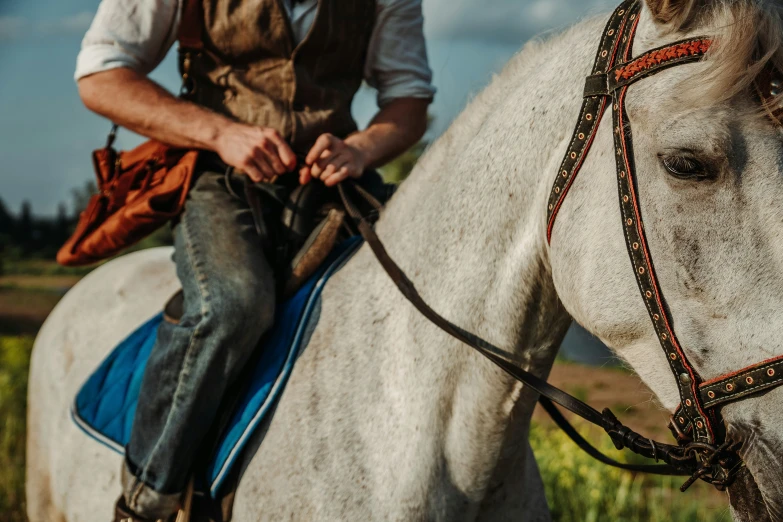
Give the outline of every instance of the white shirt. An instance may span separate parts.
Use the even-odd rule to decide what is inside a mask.
[[[75,73],[76,80],[88,75],[120,67],[126,67],[146,75],[159,65],[175,42],[181,15],[181,0],[101,0],[95,17],[82,42]],[[378,90],[378,103],[381,107],[393,99],[403,97],[432,98],[435,92],[432,82],[432,72],[429,67],[423,33],[423,18],[420,0],[377,0],[375,24],[369,45],[364,73],[367,83]],[[304,39],[314,21],[317,8],[317,0],[305,0],[301,2],[283,2],[290,20],[298,44]]]

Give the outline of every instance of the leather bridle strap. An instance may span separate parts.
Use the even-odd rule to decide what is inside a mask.
[[[688,360],[677,338],[656,274],[643,225],[636,179],[631,126],[625,106],[627,90],[631,84],[671,67],[701,60],[711,47],[713,41],[704,37],[691,38],[651,50],[634,59],[630,58],[641,5],[637,0],[632,0],[620,6],[614,15],[624,13],[623,22],[609,21],[620,26],[622,34],[622,51],[613,53],[604,71],[595,71],[587,78],[584,92],[585,102],[597,105],[597,100],[612,99],[614,132],[620,205],[627,248],[639,289],[660,343],[667,357],[681,395],[681,403],[673,418],[674,432],[680,437],[713,446],[725,438],[715,407],[783,384],[783,357],[775,358],[704,383]],[[582,113],[560,173],[553,186],[550,197],[547,236],[551,241],[552,229],[563,200],[580,168],[589,147],[574,151],[574,144],[587,138],[581,129],[590,128],[589,144],[600,123]],[[599,49],[599,57],[607,55],[606,49]],[[770,97],[764,96],[762,103]]]
[[[653,266],[642,221],[636,181],[630,124],[625,107],[625,99],[629,85],[668,68],[701,60],[712,44],[708,38],[693,38],[649,51],[634,59],[630,58],[641,6],[639,0],[625,0],[612,15],[602,37],[592,74],[587,78],[580,116],[551,192],[548,204],[547,241],[551,240],[552,231],[559,210],[590,149],[608,103],[612,101],[619,194],[625,240],[638,285],[656,332],[676,379],[682,402],[672,421],[673,430],[679,439],[679,446],[660,443],[644,438],[619,422],[608,409],[600,413],[588,405],[501,357],[502,350],[483,339],[455,325],[433,310],[421,297],[410,280],[388,254],[369,222],[350,197],[349,187],[379,212],[380,204],[350,179],[340,184],[339,191],[346,209],[379,262],[405,297],[420,313],[445,332],[473,348],[512,377],[539,393],[542,406],[579,447],[600,461],[619,468],[662,474],[690,474],[691,478],[680,488],[685,489],[697,479],[708,481],[720,489],[730,484],[742,464],[731,441],[723,441],[723,432],[716,433],[717,415],[710,408],[783,383],[783,357],[773,359],[703,384],[677,341]],[[586,420],[603,428],[610,436],[618,449],[627,448],[640,455],[665,462],[668,466],[638,466],[619,463],[605,456],[587,443],[555,407],[554,402]]]
[[[580,112],[580,116],[551,193],[548,204],[548,217],[547,240],[550,239],[556,216],[591,147],[609,99],[602,93],[585,95]],[[616,64],[618,52],[627,28],[629,9],[633,7],[634,0],[626,0],[610,17],[603,34],[590,78],[598,78],[607,74]],[[592,81],[602,87],[600,79]]]
[[[747,368],[701,383],[699,387],[700,398],[705,408],[711,408],[741,399],[749,395],[779,386],[783,381],[783,355],[762,362]]]
[[[541,395],[539,402],[555,421],[578,446],[603,463],[626,470],[664,475],[691,475],[698,466],[693,456],[684,453],[680,447],[652,441],[643,437],[624,425],[607,409],[601,413],[583,402],[533,374],[511,363],[499,355],[504,351],[485,340],[459,327],[441,316],[424,301],[409,278],[389,255],[373,228],[371,223],[362,213],[349,194],[347,187],[358,194],[377,211],[382,207],[373,197],[352,180],[346,180],[337,187],[347,213],[353,220],[362,236],[383,268],[407,300],[423,315],[442,330],[474,349],[516,380],[525,384]],[[552,403],[556,403],[589,422],[599,426],[611,436],[617,449],[627,448],[635,453],[664,462],[669,465],[635,465],[620,463],[606,456],[589,444],[557,410]]]
[[[642,221],[636,181],[630,122],[625,109],[625,98],[629,85],[673,66],[699,61],[710,48],[711,40],[702,37],[689,39],[649,51],[631,60],[631,53],[641,6],[640,2],[632,0],[617,10],[625,13],[623,44],[618,63],[611,62],[604,71],[594,73],[587,78],[584,95],[587,100],[599,98],[605,100],[611,97],[613,104],[613,121],[620,202],[624,235],[637,282],[651,320],[680,390],[681,406],[675,418],[681,432],[693,432],[695,441],[710,444],[717,440],[714,429],[715,418],[706,412],[699,395],[700,379],[685,355],[674,333],[653,266]],[[560,206],[550,210],[548,236],[551,241],[551,232]],[[551,194],[562,193],[556,181]],[[567,153],[566,161],[574,155]]]

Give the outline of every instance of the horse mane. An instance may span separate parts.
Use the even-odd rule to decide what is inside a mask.
[[[714,64],[704,79],[704,89],[699,94],[712,101],[725,101],[748,89],[763,70],[769,66],[780,72],[783,79],[783,0],[664,0],[656,17],[673,33],[709,28],[715,39],[715,44],[708,54],[708,59]],[[783,103],[783,93],[776,98],[775,103]]]

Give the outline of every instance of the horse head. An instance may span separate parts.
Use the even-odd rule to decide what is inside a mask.
[[[776,378],[776,367],[759,363],[783,356],[783,262],[783,136],[777,116],[783,91],[783,6],[779,2],[743,0],[648,0],[636,18],[627,21],[636,33],[631,52],[617,61],[640,69],[655,61],[654,48],[676,53],[671,44],[704,46],[705,59],[669,69],[617,90],[609,101],[615,120],[606,112],[577,178],[564,169],[569,198],[553,197],[560,214],[556,223],[550,221],[552,271],[557,291],[570,314],[632,366],[679,422],[696,434],[702,427],[706,437],[735,442],[745,466],[728,490],[736,519],[783,521],[783,427],[778,420],[783,412],[783,388],[758,386],[760,378]],[[687,395],[691,385],[695,395],[737,394],[729,400],[692,418],[674,413],[700,401]],[[754,375],[735,372],[753,366]],[[633,58],[652,56],[640,66]],[[745,396],[743,385],[757,386]]]

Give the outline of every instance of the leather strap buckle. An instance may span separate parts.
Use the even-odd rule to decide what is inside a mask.
[[[588,76],[585,83],[585,87],[583,97],[606,96],[610,96],[611,94],[608,83],[608,75],[605,73],[601,73]]]

